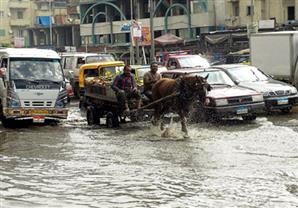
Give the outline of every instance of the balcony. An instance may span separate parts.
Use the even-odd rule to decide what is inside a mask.
[[[30,1],[24,1],[14,0],[10,0],[9,3],[9,8],[12,9],[25,9],[30,8]]]
[[[10,25],[13,26],[29,26],[30,24],[30,20],[26,19],[17,19],[13,20],[10,20]]]

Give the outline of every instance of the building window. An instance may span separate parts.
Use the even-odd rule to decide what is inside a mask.
[[[50,6],[51,2],[50,1],[48,2],[40,2],[37,4],[38,10],[41,10],[46,11],[50,9]]]
[[[0,29],[0,37],[2,37],[6,35],[5,32],[5,30],[4,29]]]
[[[247,6],[246,13],[247,16],[251,16],[252,14],[251,9],[253,8],[251,6]]]
[[[239,16],[239,2],[235,2],[232,4],[233,16]]]
[[[23,19],[23,11],[17,11],[17,19]]]
[[[293,6],[289,6],[288,9],[288,20],[295,20],[295,7]]]
[[[207,13],[208,11],[208,1],[206,0],[199,0],[197,1],[191,1],[191,13]]]
[[[0,13],[0,17],[3,17],[4,15],[4,11],[1,10]]]

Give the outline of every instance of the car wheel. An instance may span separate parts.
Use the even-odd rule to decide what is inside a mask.
[[[286,114],[291,112],[292,108],[293,107],[289,107],[281,109],[281,112]]]
[[[245,121],[251,121],[256,120],[257,116],[255,115],[245,115],[247,116],[242,116],[242,119]]]
[[[203,107],[201,104],[196,103],[189,115],[190,117],[190,121],[195,123],[204,122],[208,120],[208,112]]]

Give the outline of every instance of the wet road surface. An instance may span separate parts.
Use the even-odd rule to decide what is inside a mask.
[[[261,116],[254,122],[243,122],[239,120],[227,121],[215,124],[205,123],[189,125],[190,138],[184,139],[180,131],[180,125],[175,123],[169,126],[167,133],[161,136],[162,133],[148,123],[129,123],[122,125],[122,129],[108,129],[103,126],[89,127],[77,108],[72,107],[69,118],[56,126],[48,125],[44,126],[36,125],[23,128],[11,129],[5,129],[0,125],[0,208],[19,207],[117,207],[125,208],[150,207],[216,207],[298,207],[298,112],[288,115],[274,114],[267,117]]]

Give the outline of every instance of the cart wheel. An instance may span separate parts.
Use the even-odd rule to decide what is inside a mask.
[[[91,106],[90,105],[87,109],[87,121],[88,125],[95,125],[100,123],[100,118],[95,108]]]
[[[107,128],[112,128],[119,127],[119,119],[117,114],[115,113],[109,112],[106,117],[106,124]]]

